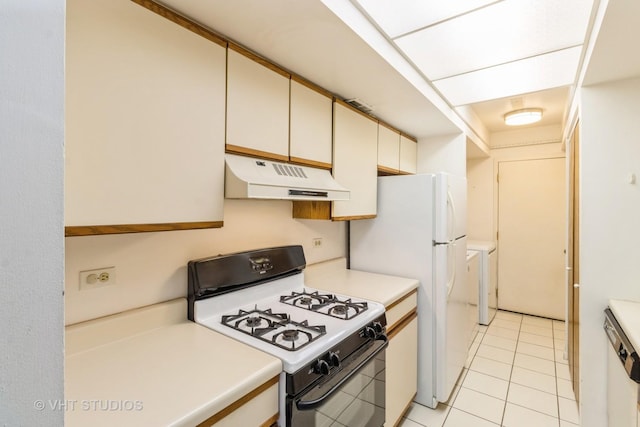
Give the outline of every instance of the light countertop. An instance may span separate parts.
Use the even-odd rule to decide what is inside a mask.
[[[613,299],[609,301],[609,307],[634,348],[636,352],[640,352],[640,302],[629,301],[625,300],[617,300]]]
[[[194,323],[186,320],[186,300],[180,299],[67,327],[65,337],[65,397],[67,404],[65,415],[65,426],[134,426],[151,425],[192,426],[214,415],[258,387],[279,375],[282,369],[280,360]]]
[[[405,278],[355,270],[346,269],[346,261],[344,257],[308,266],[304,271],[305,277],[305,285],[315,288],[349,296],[364,298],[384,304],[387,308],[395,302],[418,287],[419,283],[418,279]]]

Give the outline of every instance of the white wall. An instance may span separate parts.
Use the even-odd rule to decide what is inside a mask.
[[[580,354],[582,427],[598,427],[606,425],[606,338],[602,328],[603,312],[610,298],[628,299],[640,301],[640,224],[638,220],[640,209],[640,184],[629,184],[626,179],[631,172],[640,177],[640,145],[638,141],[640,109],[640,78],[582,88],[581,100],[580,207],[580,264],[581,268],[580,305]]]
[[[224,205],[224,227],[220,229],[178,231],[66,238],[65,301],[65,323],[70,324],[187,295],[187,278],[186,265],[189,260],[220,254],[266,247],[293,244],[303,244],[307,265],[346,255],[346,223],[320,220],[292,220],[292,203],[288,201],[242,200],[227,199]],[[116,266],[116,284],[109,287],[79,291],[79,271],[110,266]],[[312,238],[320,237],[324,240],[320,248],[312,248]]]
[[[45,403],[63,399],[63,213],[64,45],[64,1],[37,0],[26,2],[22,0],[3,0],[0,18],[0,133],[0,216],[2,223],[0,235],[0,322],[2,329],[0,336],[0,425],[62,425],[64,412],[47,409],[37,411],[33,403],[40,399]]]
[[[468,182],[467,203],[468,235],[470,240],[480,240],[491,241],[495,240],[495,233],[493,230],[493,225],[494,221],[493,216],[494,212],[493,195],[493,158],[484,158],[482,159],[471,159],[467,160],[467,178]]]
[[[466,176],[466,143],[467,139],[465,135],[461,133],[446,135],[419,139],[417,149],[417,173],[425,173],[446,172],[462,176]]]

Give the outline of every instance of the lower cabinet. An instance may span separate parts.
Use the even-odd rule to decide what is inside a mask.
[[[386,351],[386,417],[385,426],[392,427],[399,423],[403,414],[412,401],[417,391],[417,349],[418,329],[417,314],[414,308],[397,323],[391,326],[389,333],[389,345]],[[416,298],[414,294],[412,299]]]
[[[212,426],[219,427],[253,426],[268,427],[277,423],[278,415],[278,383],[276,378],[276,382],[267,383],[212,417],[198,425],[198,427]]]

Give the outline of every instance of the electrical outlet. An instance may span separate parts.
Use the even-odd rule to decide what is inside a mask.
[[[82,271],[79,274],[79,284],[80,290],[93,289],[112,285],[116,284],[116,271],[115,267],[107,267],[98,269]]]
[[[322,238],[313,238],[312,240],[312,244],[313,248],[318,248],[322,247]]]

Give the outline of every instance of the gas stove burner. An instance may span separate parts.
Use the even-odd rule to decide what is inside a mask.
[[[330,313],[334,313],[339,316],[345,316],[349,310],[348,306],[339,304],[341,305],[336,305],[332,307],[329,309]]]
[[[282,332],[282,338],[286,341],[294,341],[298,339],[299,335],[299,331],[295,329],[290,329]]]
[[[306,289],[301,292],[294,291],[289,295],[284,295],[280,297],[280,302],[341,319],[346,320],[351,319],[365,311],[368,307],[366,302],[355,302],[350,299],[341,299],[332,294],[321,294],[317,291],[307,291]]]
[[[257,327],[261,325],[262,323],[262,318],[258,317],[250,317],[246,319],[246,322],[247,326],[252,327]]]
[[[291,351],[298,350],[326,333],[326,329],[324,325],[316,326],[309,326],[307,320],[300,322],[289,321],[284,325],[287,329],[274,333],[271,339],[272,343],[281,348]]]
[[[310,292],[303,290],[303,292],[297,292],[293,291],[290,295],[284,295],[280,297],[280,301],[287,304],[316,311],[313,307],[319,305],[323,305],[335,298],[332,294],[320,294],[318,291]]]
[[[309,326],[307,321],[298,322],[292,321],[286,313],[273,313],[271,309],[260,310],[257,307],[252,310],[239,310],[237,314],[229,315],[223,315],[221,322],[224,325],[289,351],[294,351],[299,349],[326,334],[326,329],[324,325],[314,326]]]
[[[306,297],[302,297],[297,300],[297,303],[308,306],[312,304],[313,300],[312,298]]]

